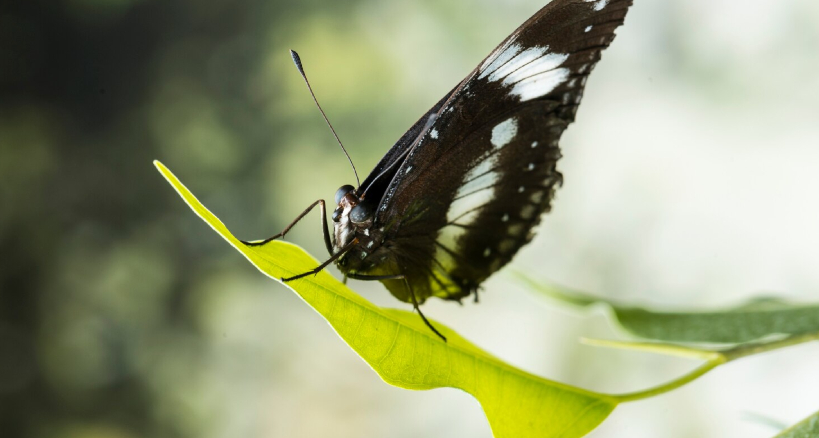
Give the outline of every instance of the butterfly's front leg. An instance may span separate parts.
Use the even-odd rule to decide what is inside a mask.
[[[285,278],[281,278],[281,281],[288,282],[308,276],[316,274],[345,254],[354,247],[359,244],[359,240],[356,237],[355,239],[342,248],[336,253],[331,255],[331,257],[314,269],[292,277]]]
[[[314,208],[318,205],[320,210],[321,219],[322,223],[323,235],[328,254],[333,255],[333,249],[332,245],[327,221],[325,201],[322,198],[313,203],[279,233],[266,239],[259,241],[247,241],[241,240],[241,242],[248,246],[260,246],[285,236],[287,232],[309,213]]]

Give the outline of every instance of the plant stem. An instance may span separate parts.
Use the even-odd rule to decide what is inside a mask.
[[[720,351],[715,351],[716,355],[691,372],[679,378],[665,384],[646,390],[612,396],[619,402],[635,401],[648,398],[662,394],[678,388],[700,377],[720,365],[748,356],[791,346],[811,341],[819,340],[819,332],[787,336],[779,340],[741,345]]]
[[[725,362],[721,359],[713,359],[706,362],[691,372],[679,378],[665,384],[652,388],[646,390],[623,394],[614,396],[618,402],[626,402],[639,400],[659,395],[678,388],[698,378]]]

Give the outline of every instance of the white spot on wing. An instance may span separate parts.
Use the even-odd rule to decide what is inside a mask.
[[[521,236],[525,230],[524,224],[520,223],[516,224],[514,224],[509,226],[507,231],[510,236],[517,237]]]
[[[536,148],[538,146],[538,142],[537,141],[533,141],[531,145],[532,148]]]
[[[495,187],[494,186],[500,178],[499,174],[493,170],[496,165],[496,154],[489,158],[482,160],[464,176],[463,184],[459,189],[452,204],[451,204],[447,213],[447,222],[456,222],[462,225],[469,225],[477,216],[480,210],[470,211],[490,201],[494,198]]]
[[[522,208],[521,213],[521,218],[526,219],[526,220],[530,219],[534,216],[536,209],[536,207],[532,205],[527,205]]]
[[[481,211],[480,209],[473,209],[456,219],[455,223],[461,225],[468,226],[473,224],[479,215]]]
[[[540,69],[538,65],[546,64],[546,69],[548,69],[549,58],[552,54],[544,55],[549,47],[533,47],[519,53],[515,56],[507,61],[504,65],[498,67],[488,78],[489,81],[497,81],[506,77],[502,83],[506,84],[510,83],[508,76],[518,76],[521,71],[532,71],[536,72],[545,71],[544,69]],[[524,74],[523,78],[534,73]],[[518,78],[510,81],[517,82]]]
[[[457,246],[457,241],[462,235],[466,233],[466,229],[462,227],[454,226],[451,225],[443,227],[439,233],[437,242],[450,250],[455,250]]]
[[[497,49],[484,63],[481,67],[480,72],[479,79],[482,79],[491,74],[500,67],[515,56],[522,48],[519,44],[507,44]]]
[[[593,26],[590,25],[586,27],[584,31],[585,32],[589,32],[592,28]]]
[[[431,138],[436,139],[438,138],[438,132],[437,130],[433,128],[430,132],[430,134]]]
[[[609,0],[584,0],[588,3],[594,3],[593,8],[595,11],[599,11],[606,7],[609,2]]]
[[[459,189],[456,198],[461,197],[477,190],[490,187],[495,185],[499,178],[499,174],[492,170],[497,163],[494,155],[491,157],[481,161],[478,165],[470,170],[463,179],[464,184]]]
[[[485,204],[494,199],[495,187],[489,187],[489,188],[478,190],[455,199],[450,206],[447,215],[447,222],[456,222],[463,225],[469,225],[469,223],[462,222],[462,220],[474,219],[473,213],[477,214],[478,211],[472,212],[475,208]]]
[[[526,60],[527,64],[523,65],[519,63],[514,63],[510,62],[507,66],[514,65],[514,69],[509,71],[502,83],[505,85],[510,85],[516,83],[529,77],[556,69],[565,62],[569,55],[567,54],[549,53],[542,56],[538,53],[538,58],[533,60],[532,59]],[[527,50],[512,60],[515,61],[530,50]],[[500,68],[496,74],[501,72]]]
[[[498,248],[500,253],[507,253],[515,249],[516,244],[515,240],[506,238],[500,244]]]
[[[445,269],[453,269],[456,264],[450,253],[443,249],[439,247],[436,248],[435,258],[441,266]]]
[[[569,69],[559,68],[569,56],[568,54],[552,53],[547,53],[548,47],[534,47],[524,50],[517,42],[500,47],[481,67],[479,79],[487,78],[491,81],[503,80],[503,85],[512,85],[511,94],[517,95],[523,102],[546,95],[566,80],[569,74]]]
[[[510,93],[519,96],[522,102],[528,101],[548,94],[561,84],[568,78],[570,71],[566,68],[559,68],[536,75],[516,83]]]
[[[517,133],[517,122],[514,118],[510,118],[505,121],[500,123],[493,128],[491,138],[491,142],[494,147],[499,149],[505,146],[512,141]]]

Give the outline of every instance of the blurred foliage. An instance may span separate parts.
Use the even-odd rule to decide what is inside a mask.
[[[787,429],[781,433],[777,434],[775,438],[809,438],[819,436],[819,412],[817,412],[802,421]]]
[[[271,54],[281,54],[277,69],[289,65],[284,44],[305,39],[317,28],[336,30],[355,2],[331,2],[321,9],[334,20],[302,23],[316,18],[304,12],[316,7],[316,2],[253,1],[219,2],[123,0],[68,0],[7,2],[0,9],[0,246],[3,261],[0,276],[0,428],[8,437],[202,437],[214,432],[207,418],[217,404],[219,390],[203,383],[211,373],[205,366],[210,349],[190,293],[203,290],[200,279],[236,265],[205,249],[214,244],[176,218],[181,206],[171,197],[156,196],[165,190],[149,163],[158,156],[172,160],[201,187],[228,187],[234,195],[218,202],[222,206],[238,203],[257,207],[244,224],[270,230],[271,214],[262,214],[262,204],[276,205],[283,195],[260,184],[268,170],[267,157],[293,142],[316,145],[315,157],[324,156],[333,143],[297,137],[303,129],[286,116],[291,109],[312,110],[310,101],[284,103],[281,95],[294,88],[272,67]]]
[[[688,343],[745,343],[776,335],[798,335],[819,332],[819,304],[797,304],[774,298],[757,298],[731,308],[718,311],[663,311],[634,307],[613,301],[598,298],[576,291],[568,291],[522,274],[523,281],[537,292],[552,299],[581,308],[590,308],[597,305],[603,306],[611,310],[615,319],[623,329],[636,336],[653,340]]]

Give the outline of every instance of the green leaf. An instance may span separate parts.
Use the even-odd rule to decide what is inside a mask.
[[[774,438],[813,438],[819,436],[819,411],[810,416],[793,426],[776,435]]]
[[[706,343],[742,343],[760,339],[772,335],[796,335],[819,332],[819,305],[794,304],[774,299],[757,299],[732,309],[702,312],[666,312],[626,306],[596,298],[580,293],[567,291],[535,281],[521,274],[525,281],[538,291],[554,299],[580,307],[589,307],[595,305],[603,305],[609,307],[622,328],[641,338],[673,342]]]
[[[328,321],[337,334],[387,383],[407,389],[424,390],[442,387],[459,388],[474,396],[482,405],[496,438],[558,437],[569,438],[583,436],[603,421],[617,405],[616,397],[592,392],[538,377],[509,365],[478,348],[439,322],[433,323],[449,340],[445,343],[433,334],[415,313],[378,307],[353,292],[326,272],[284,284]],[[319,263],[298,247],[286,242],[275,241],[259,247],[249,247],[243,244],[177,180],[175,176],[158,161],[155,166],[195,212],[219,234],[261,271],[275,280],[308,271]]]

